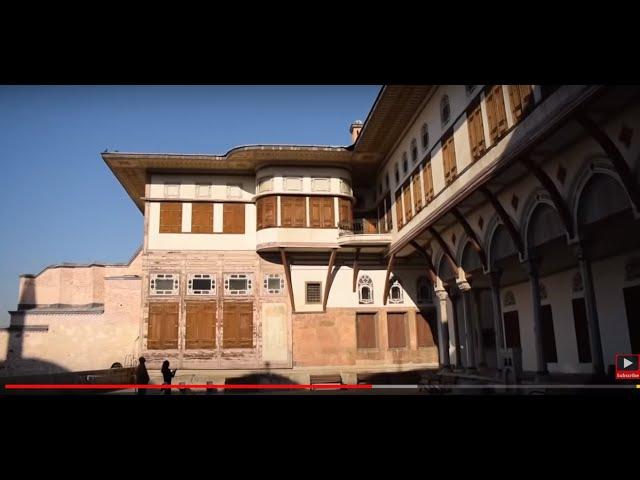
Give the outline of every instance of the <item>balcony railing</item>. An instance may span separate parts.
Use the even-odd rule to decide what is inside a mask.
[[[380,221],[376,218],[361,218],[357,219],[349,220],[339,222],[338,226],[339,228],[339,236],[348,235],[385,234],[383,233],[388,233],[384,226],[384,222]]]

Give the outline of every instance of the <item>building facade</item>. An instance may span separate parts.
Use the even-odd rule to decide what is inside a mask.
[[[11,326],[0,333],[0,352],[6,351],[3,373],[98,369],[144,356],[152,370],[167,359],[193,382],[268,370],[303,384],[327,374],[354,383],[360,374],[439,368],[500,371],[508,359],[520,359],[525,372],[603,374],[614,362],[614,354],[640,352],[640,224],[639,137],[640,89],[631,87],[512,85],[384,86],[365,121],[351,125],[352,144],[344,147],[277,145],[243,146],[219,156],[104,152],[103,159],[144,216],[143,246],[128,263],[120,265],[53,265],[37,275],[22,275],[18,308],[11,312]]]

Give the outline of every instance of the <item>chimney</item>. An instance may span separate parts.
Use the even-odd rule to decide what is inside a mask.
[[[350,127],[350,131],[352,138],[352,143],[355,143],[361,131],[363,126],[363,122],[360,120],[356,120],[356,121],[352,123]]]

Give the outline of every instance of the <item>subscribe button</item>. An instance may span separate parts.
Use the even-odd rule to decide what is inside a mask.
[[[629,354],[625,355],[616,355],[616,379],[640,379],[640,355],[636,354]]]

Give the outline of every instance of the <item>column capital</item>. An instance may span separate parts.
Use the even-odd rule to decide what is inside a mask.
[[[450,297],[445,289],[437,289],[436,291],[435,289],[436,296],[437,296],[439,300],[444,301],[442,300],[446,300]]]

